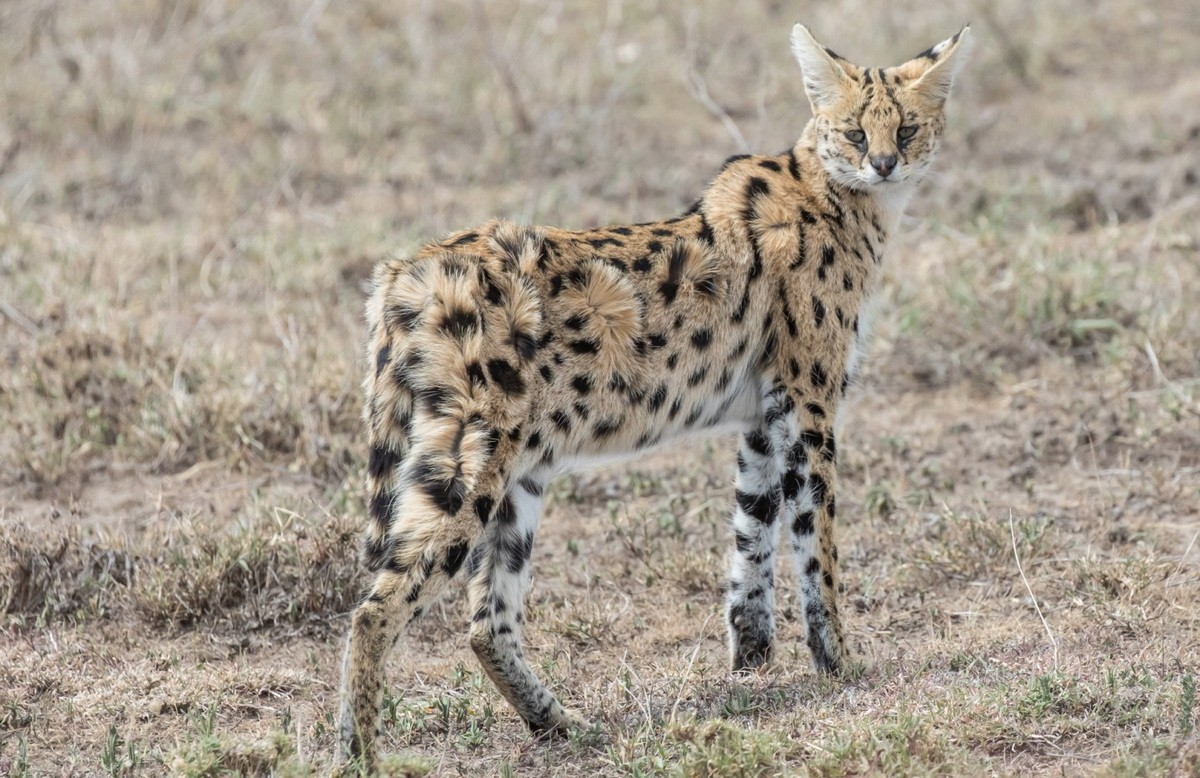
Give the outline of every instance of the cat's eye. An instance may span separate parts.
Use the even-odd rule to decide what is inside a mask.
[[[866,139],[865,133],[860,129],[853,129],[845,132],[844,134],[847,139],[856,145],[860,145],[864,143]]]
[[[903,140],[911,139],[918,132],[918,127],[914,125],[909,125],[900,127],[897,133],[898,137]]]

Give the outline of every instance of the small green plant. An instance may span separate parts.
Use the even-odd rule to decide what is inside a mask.
[[[142,757],[133,741],[126,742],[118,732],[115,724],[111,724],[100,757],[100,764],[105,773],[114,778],[132,773],[142,763]]]
[[[1196,695],[1196,679],[1192,672],[1188,672],[1182,679],[1181,686],[1179,724],[1180,733],[1185,736],[1191,733],[1194,727],[1194,707]]]
[[[18,739],[16,754],[12,766],[13,774],[13,778],[28,778],[30,775],[30,766],[28,756],[28,746],[27,739],[23,736]]]

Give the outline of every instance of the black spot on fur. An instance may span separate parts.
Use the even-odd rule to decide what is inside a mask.
[[[697,350],[702,351],[706,350],[711,345],[712,337],[712,331],[706,328],[695,331],[691,339],[693,345]]]
[[[442,246],[449,248],[453,248],[473,242],[479,238],[478,232],[470,231],[454,239],[443,243]]]
[[[467,365],[467,375],[470,382],[474,385],[482,387],[486,387],[488,382],[482,366],[477,362],[473,361]]]
[[[485,293],[485,298],[489,304],[494,306],[502,303],[503,299],[503,295],[499,287],[495,285],[490,275],[486,275],[484,279],[486,288]]]
[[[616,433],[621,428],[621,421],[618,419],[604,419],[596,423],[593,429],[593,433],[597,439],[605,439]]]
[[[587,241],[592,247],[600,249],[607,245],[622,246],[623,242],[618,239],[609,237],[587,239]]]
[[[494,504],[493,498],[487,495],[481,495],[474,501],[474,511],[478,520],[480,521],[481,525],[486,525],[491,517]]]
[[[386,368],[390,359],[390,345],[384,345],[377,354],[376,361],[376,376],[379,376]]]
[[[657,411],[665,402],[667,397],[668,391],[666,384],[660,384],[651,396],[647,403],[647,408],[651,411]]]
[[[422,460],[413,468],[412,477],[439,510],[450,516],[456,515],[463,503],[466,489],[462,479],[455,474],[447,475],[441,468],[437,468],[429,460]]]
[[[801,432],[799,440],[806,449],[815,450],[823,446],[825,442],[825,436],[821,431],[814,429],[808,429]]]
[[[825,321],[826,311],[823,302],[814,295],[812,298],[812,305],[814,320],[816,327],[821,327]]]
[[[747,285],[738,307],[732,316],[732,321],[735,323],[739,323],[743,320],[748,309],[750,298],[750,292],[749,285]]]
[[[506,569],[511,574],[517,574],[521,572],[531,556],[534,536],[532,532],[526,532],[518,540],[502,540],[499,545],[507,560]],[[504,533],[501,537],[506,538],[508,533]]]
[[[804,483],[804,478],[797,472],[793,469],[789,469],[785,474],[782,480],[782,490],[784,499],[789,500],[794,499],[798,494]]]
[[[421,311],[403,306],[395,305],[389,307],[385,313],[385,317],[388,323],[392,326],[403,331],[412,331],[421,315]]]
[[[575,376],[572,380],[572,386],[576,392],[582,395],[588,394],[592,388],[592,381],[590,377],[583,374]]]
[[[644,273],[651,270],[652,266],[650,262],[647,258],[642,258],[635,260],[632,266],[633,270],[637,272]]]
[[[460,339],[477,331],[479,327],[479,321],[477,316],[473,311],[459,309],[447,312],[440,325],[441,329],[448,334]]]
[[[551,415],[551,419],[552,421],[558,429],[565,433],[569,432],[571,428],[571,423],[568,415],[560,410],[555,410]]]
[[[814,504],[819,506],[823,505],[827,489],[827,485],[825,479],[820,474],[814,473],[808,477],[808,483],[812,496]]]
[[[666,346],[668,342],[667,336],[662,333],[652,333],[649,337],[649,343],[652,348],[657,350]]]
[[[825,280],[827,269],[834,265],[836,258],[836,253],[833,245],[825,245],[822,250],[822,254],[821,265],[818,269],[818,275],[821,280]]]
[[[446,553],[446,557],[442,567],[448,578],[453,578],[461,567],[466,557],[468,550],[468,544],[465,542],[461,542],[450,547]]]
[[[760,166],[771,171],[780,172],[781,168],[780,164],[774,160],[770,159],[759,161]]]
[[[525,383],[519,372],[506,360],[498,359],[492,359],[487,364],[488,372],[492,380],[508,395],[522,395],[525,390]]]
[[[707,366],[702,366],[695,371],[688,377],[687,382],[688,386],[693,388],[699,385],[707,377],[709,369]]]
[[[793,338],[798,335],[798,326],[792,311],[785,284],[781,279],[779,286],[779,295],[781,306],[781,311],[784,318],[786,327],[789,334]]]
[[[373,446],[370,451],[368,469],[369,475],[373,478],[379,479],[392,473],[401,459],[400,454],[392,449],[381,446]]]
[[[811,511],[805,511],[798,514],[793,521],[791,529],[794,534],[799,535],[811,535],[814,531],[814,513]]]
[[[545,382],[549,383],[553,381],[553,372],[549,366],[550,365],[542,365],[539,370],[540,373]]]
[[[505,495],[498,504],[493,515],[497,522],[501,526],[510,526],[515,520],[515,515],[513,509],[512,502],[509,496]]]
[[[369,512],[372,518],[380,529],[386,532],[390,526],[392,502],[391,496],[385,491],[381,491],[371,496],[369,507]]]
[[[765,457],[771,455],[772,447],[770,441],[763,433],[757,430],[753,430],[745,434],[743,439],[746,445],[759,456]]]
[[[520,330],[514,330],[511,334],[511,343],[518,356],[522,361],[526,361],[530,359],[535,355],[539,345],[538,341],[530,335]]]
[[[567,345],[574,353],[582,355],[590,354],[594,354],[599,351],[600,345],[597,341],[590,339],[580,339],[578,340],[570,341]]]
[[[813,385],[817,387],[824,387],[828,380],[827,374],[820,362],[814,361],[811,367],[810,374],[810,380]]]
[[[544,485],[530,477],[527,476],[520,479],[518,482],[522,489],[534,497],[540,497],[543,493]]]
[[[737,504],[744,513],[765,525],[770,525],[775,521],[779,506],[777,496],[773,493],[756,495],[737,490],[735,494]]]

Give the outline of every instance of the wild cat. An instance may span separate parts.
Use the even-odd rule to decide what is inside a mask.
[[[369,336],[364,418],[369,432],[369,524],[363,557],[374,579],[352,618],[343,667],[339,753],[370,769],[375,760],[385,658],[402,631],[461,570],[470,581],[470,643],[487,674],[532,730],[563,730],[579,722],[535,676],[522,654],[521,635],[529,562],[547,481],[561,472],[637,454],[698,434],[739,431],[732,563],[726,609],[732,670],[756,669],[773,657],[774,571],[779,528],[788,531],[803,596],[807,641],[818,672],[840,673],[850,661],[837,601],[835,419],[846,388],[858,372],[866,328],[864,307],[878,287],[884,247],[937,151],[944,128],[944,104],[969,47],[968,27],[898,67],[858,67],[818,43],[804,26],[796,24],[791,39],[813,115],[793,147],[777,155],[731,157],[687,213],[662,221],[581,231],[491,221],[426,245],[411,257],[387,259],[377,267],[367,313]]]

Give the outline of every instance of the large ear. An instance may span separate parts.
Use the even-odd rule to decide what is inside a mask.
[[[901,67],[916,78],[908,87],[933,103],[941,104],[947,98],[957,75],[967,58],[973,43],[969,26],[964,26],[958,33],[932,47]]]
[[[833,52],[818,43],[806,27],[801,24],[796,24],[793,29],[791,40],[793,54],[802,69],[805,89],[814,110],[832,104],[851,84],[851,80]]]

